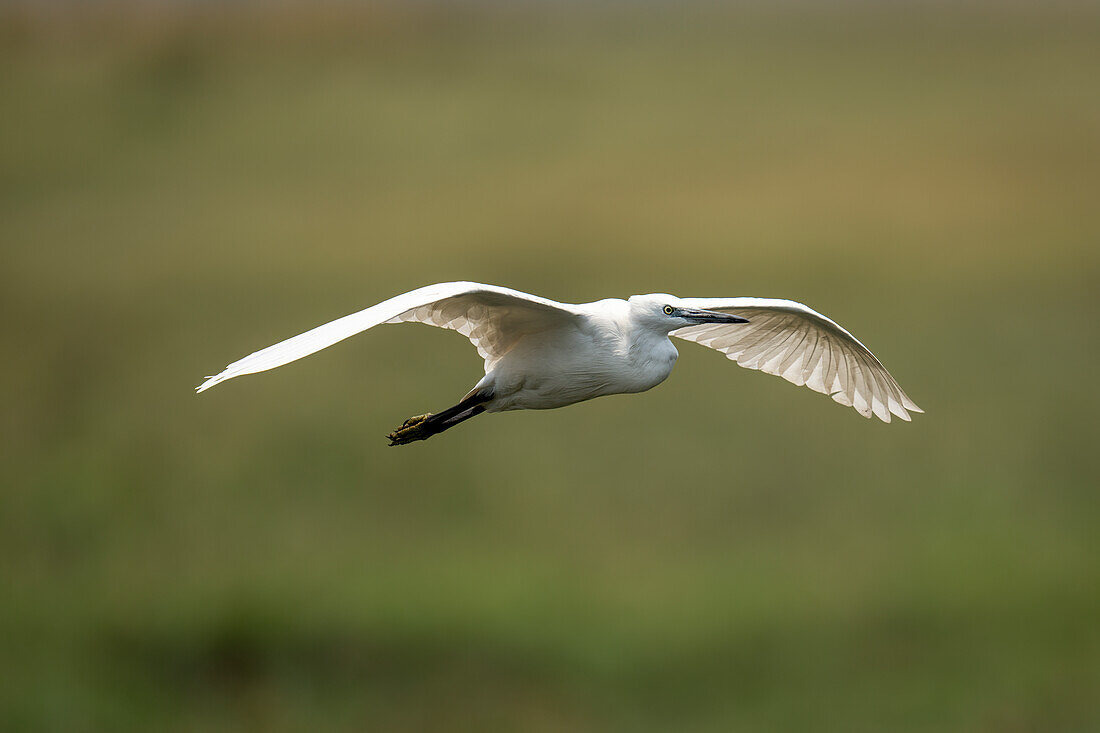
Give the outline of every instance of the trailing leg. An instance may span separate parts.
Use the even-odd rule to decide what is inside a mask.
[[[464,399],[458,404],[439,413],[411,417],[387,436],[390,446],[402,445],[420,440],[425,440],[485,411],[484,403],[491,397],[480,394],[473,394]]]

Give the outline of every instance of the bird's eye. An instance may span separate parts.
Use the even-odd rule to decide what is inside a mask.
[[[670,305],[666,305],[663,309],[663,312],[667,315],[671,316],[674,312],[674,308]]]

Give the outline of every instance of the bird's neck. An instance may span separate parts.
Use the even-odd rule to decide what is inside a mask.
[[[668,335],[648,328],[642,328],[633,330],[628,339],[628,351],[631,359],[637,362],[674,362],[678,354]]]

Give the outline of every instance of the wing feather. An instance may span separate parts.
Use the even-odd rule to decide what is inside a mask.
[[[849,332],[823,315],[797,302],[777,299],[745,298],[688,298],[680,300],[685,306],[730,313],[748,318],[750,323],[722,325],[709,324],[685,327],[670,334],[720,351],[743,367],[760,370],[827,395],[840,404],[852,407],[865,417],[875,416],[889,423],[892,415],[907,421],[911,419],[909,412],[923,412],[905,393],[877,358]]]
[[[786,350],[786,355],[777,368],[777,373],[786,380],[797,386],[805,385],[805,378],[803,364],[811,348],[806,346],[807,341],[811,339],[816,343],[817,337],[816,332],[803,327],[800,331],[800,338]]]
[[[229,365],[220,373],[207,379],[195,391],[201,392],[234,377],[273,369],[314,353],[370,328],[385,323],[417,322],[457,331],[468,337],[489,365],[509,350],[522,336],[576,323],[580,315],[575,307],[506,288],[469,282],[452,282],[427,286],[403,294],[325,324],[249,355]]]

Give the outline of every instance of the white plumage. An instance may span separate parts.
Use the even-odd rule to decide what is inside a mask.
[[[680,298],[662,293],[581,304],[564,304],[502,287],[454,281],[418,288],[241,358],[196,388],[199,393],[233,377],[264,371],[292,362],[382,323],[417,322],[454,330],[468,337],[485,361],[485,375],[458,405],[440,413],[412,418],[390,436],[394,445],[427,438],[483,411],[555,408],[609,394],[641,392],[667,379],[678,356],[669,336],[695,342],[717,350],[744,367],[761,370],[822,393],[870,418],[872,414],[889,423],[892,415],[909,421],[911,412],[921,412],[874,355],[844,328],[808,307],[789,300],[753,298]]]

